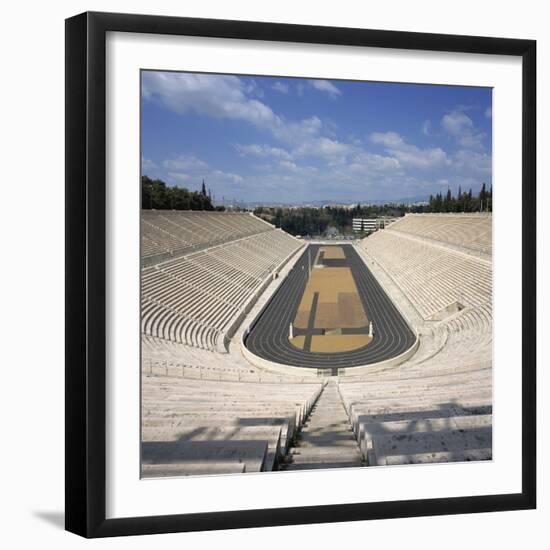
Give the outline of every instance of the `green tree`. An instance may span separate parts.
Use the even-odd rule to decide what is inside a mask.
[[[162,180],[158,179],[153,180],[145,175],[142,178],[142,209],[155,209],[164,210],[168,209],[183,210],[214,210],[210,197],[205,195],[201,192],[191,191],[185,188],[181,188],[176,186],[167,186]]]

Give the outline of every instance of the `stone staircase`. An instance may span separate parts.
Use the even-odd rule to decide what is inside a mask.
[[[335,382],[330,380],[317,401],[296,440],[279,466],[279,470],[300,470],[333,468],[360,467],[365,465],[364,461],[351,428],[350,423]]]

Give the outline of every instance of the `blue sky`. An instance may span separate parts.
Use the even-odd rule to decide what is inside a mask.
[[[146,71],[142,73],[142,173],[175,185],[197,190],[204,179],[217,201],[234,199],[255,202],[305,202],[319,200],[345,202],[398,199],[424,196],[451,188],[454,194],[458,188],[478,190],[483,182],[492,184],[492,91],[482,88],[288,78]]]

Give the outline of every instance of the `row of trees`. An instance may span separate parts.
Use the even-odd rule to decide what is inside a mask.
[[[367,218],[390,217],[399,217],[404,215],[404,213],[410,211],[410,207],[404,204],[390,204],[392,203],[377,205],[361,205],[360,203],[350,208],[334,206],[328,206],[324,208],[330,215],[334,221],[334,226],[341,230],[352,227],[352,218]]]
[[[254,210],[254,214],[263,218],[278,227],[294,235],[308,236],[332,233],[347,235],[353,235],[352,218],[383,217],[399,217],[411,209],[405,205],[358,205],[351,208],[337,206],[315,207],[259,207]]]
[[[210,192],[206,187],[203,180],[201,191],[191,191],[185,188],[174,186],[169,186],[163,181],[159,179],[152,179],[147,176],[142,176],[142,209],[154,209],[165,210],[169,209],[182,210],[206,210],[211,211],[215,209],[212,203]]]
[[[440,193],[430,196],[429,203],[418,203],[414,205],[404,204],[363,205],[359,204],[351,208],[339,206],[311,207],[259,207],[254,210],[255,215],[263,218],[278,227],[294,235],[308,236],[334,234],[349,235],[353,234],[352,222],[353,218],[401,217],[407,213],[439,213],[492,211],[492,188],[488,190],[484,183],[479,193],[476,197],[470,188],[469,192],[462,192],[460,186],[455,197],[450,190],[444,195]]]
[[[399,217],[408,212],[421,213],[466,212],[492,211],[492,187],[488,191],[484,182],[478,195],[474,196],[471,189],[467,192],[462,192],[460,186],[455,197],[450,189],[444,194],[431,195],[428,203],[420,203],[415,205],[399,204],[365,205],[358,204],[350,208],[339,206],[313,207],[258,207],[253,211],[256,215],[265,219],[276,226],[294,235],[308,236],[339,233],[345,235],[353,235],[352,222],[353,218]],[[168,186],[164,181],[142,176],[142,209],[208,210],[224,210],[224,206],[216,207],[212,204],[211,194],[203,180],[200,192],[174,186]]]
[[[459,186],[457,196],[452,195],[450,188],[444,196],[442,193],[430,196],[427,212],[439,213],[460,212],[492,212],[492,186],[488,191],[484,182],[478,196],[474,196],[471,189],[467,192],[463,192]]]
[[[323,234],[334,220],[324,209],[308,207],[292,209],[276,208],[275,215],[271,223],[294,235],[314,235]]]

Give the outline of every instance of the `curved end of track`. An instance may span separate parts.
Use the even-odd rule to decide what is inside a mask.
[[[347,263],[351,270],[364,308],[375,327],[373,340],[366,346],[349,352],[322,353],[301,350],[293,346],[288,339],[288,326],[295,317],[304,290],[308,280],[309,264],[316,257],[319,246],[314,244],[306,248],[297,262],[286,278],[253,322],[243,341],[248,353],[263,361],[282,366],[311,369],[329,369],[334,373],[341,369],[369,366],[412,355],[418,343],[417,337],[352,245],[341,245],[345,252]]]

